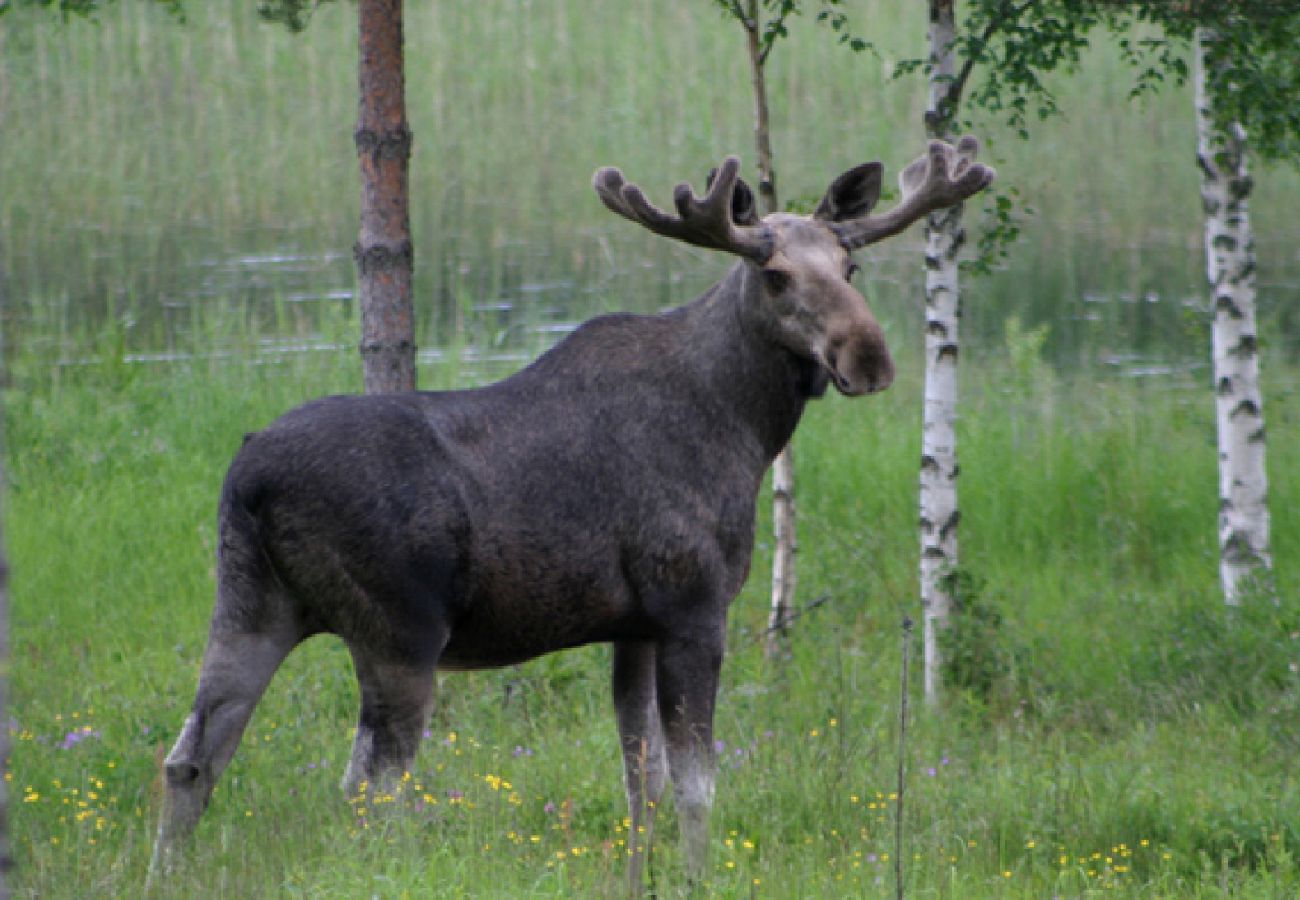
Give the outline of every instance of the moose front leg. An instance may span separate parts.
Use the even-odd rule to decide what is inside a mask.
[[[667,774],[663,737],[655,689],[655,645],[648,642],[619,642],[614,648],[612,686],[623,755],[629,812],[629,858],[628,881],[632,895],[638,895],[643,888],[643,872],[648,866],[652,850],[654,817],[665,788]]]
[[[714,796],[714,751],[712,730],[714,707],[724,647],[723,623],[709,624],[692,633],[674,636],[660,641],[656,653],[656,689],[685,855],[687,874],[692,882],[699,883],[706,875],[708,856],[708,819]]]

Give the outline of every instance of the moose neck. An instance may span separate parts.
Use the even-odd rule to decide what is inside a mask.
[[[765,317],[757,266],[744,260],[734,265],[724,278],[694,302],[680,309],[688,326],[688,354],[703,381],[719,398],[727,398],[728,407],[737,417],[736,425],[750,430],[761,445],[766,464],[789,442],[809,398],[822,396],[828,379],[816,362],[798,357],[777,340],[771,321]]]

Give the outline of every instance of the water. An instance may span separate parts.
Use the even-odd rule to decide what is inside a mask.
[[[7,346],[70,366],[95,359],[107,339],[130,365],[155,365],[185,354],[228,354],[253,345],[265,360],[354,344],[352,247],[356,232],[354,12],[347,4],[324,4],[306,33],[292,36],[257,21],[254,4],[195,4],[181,24],[150,4],[112,4],[95,24],[14,9],[0,31],[0,102],[6,117],[0,145],[0,307]],[[523,14],[513,2],[486,1],[409,10],[407,91],[415,144],[411,177],[418,340],[423,358],[522,363],[593,314],[617,310],[647,312],[689,301],[723,273],[727,259],[660,239],[605,212],[587,187],[595,165],[615,163],[664,204],[675,181],[701,175],[727,151],[752,159],[752,116],[743,51],[715,13],[685,0],[635,6],[559,0]],[[965,283],[962,340],[975,378],[978,361],[1006,352],[1007,322],[1048,329],[1041,353],[1056,369],[1153,380],[1202,378],[1209,345],[1190,98],[1171,89],[1139,107],[1125,105],[1129,82],[1111,47],[1102,42],[1058,90],[1065,115],[1037,125],[1027,143],[980,124],[1004,189],[1016,188],[1039,210],[1002,269]],[[773,58],[773,137],[784,198],[815,202],[831,176],[862,159],[882,158],[892,176],[921,146],[918,123],[923,84],[889,82],[879,61],[827,51],[824,32],[800,26]],[[1256,206],[1262,342],[1272,351],[1300,361],[1300,228],[1293,214],[1300,176],[1259,172]],[[902,364],[916,364],[923,336],[919,228],[861,254],[866,291]],[[880,1],[865,14],[878,47],[903,47],[924,33],[924,8]],[[966,216],[973,244],[980,214],[972,204]]]
[[[61,365],[92,364],[97,358],[86,346],[110,327],[119,329],[125,363],[146,365],[178,360],[196,354],[223,358],[236,352],[221,340],[239,337],[266,360],[341,348],[337,322],[352,316],[355,284],[351,253],[343,234],[249,228],[229,236],[193,225],[182,242],[160,241],[155,234],[96,236],[70,231],[66,242],[82,250],[85,265],[45,271],[39,286],[10,278],[15,294],[48,299],[6,310],[8,330],[34,345],[56,347]],[[651,235],[629,234],[615,221],[609,233],[581,236],[561,252],[524,242],[508,243],[480,256],[461,252],[450,260],[433,246],[417,257],[415,288],[421,361],[445,361],[452,352],[467,366],[522,364],[592,315],[613,310],[648,312],[690,300],[724,272],[729,261],[720,256],[672,246]],[[966,279],[963,340],[976,356],[1000,353],[1008,317],[1015,316],[1025,329],[1046,325],[1045,359],[1063,371],[1082,369],[1123,378],[1180,379],[1208,377],[1208,293],[1199,285],[1198,249],[1174,246],[1143,250],[1171,262],[1148,269],[1135,289],[1112,289],[1126,274],[1100,267],[1070,276],[1068,267],[1050,272],[1036,242],[1026,242],[992,275]],[[915,236],[867,251],[860,283],[896,345],[920,341],[919,246]],[[1261,319],[1275,328],[1271,341],[1291,356],[1300,356],[1300,333],[1289,327],[1298,283],[1261,280]],[[211,346],[194,349],[208,337],[201,329],[215,315],[239,318],[238,335],[218,327]],[[1081,257],[1088,252],[1083,235],[1069,235]]]

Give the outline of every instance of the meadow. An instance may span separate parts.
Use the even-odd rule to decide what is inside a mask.
[[[1128,108],[1123,75],[1104,49],[1059,86],[1069,116],[1022,144],[988,126],[997,162],[1040,212],[1004,269],[971,284],[961,417],[963,609],[955,624],[946,703],[926,709],[913,678],[901,860],[910,897],[1292,897],[1300,893],[1300,569],[1300,416],[1293,171],[1262,170],[1257,201],[1277,607],[1264,594],[1230,613],[1218,594],[1213,406],[1203,361],[1207,329],[1197,306],[1201,269],[1189,98],[1177,92]],[[361,389],[348,252],[356,228],[350,7],[328,6],[301,37],[265,28],[249,12],[196,6],[182,25],[143,4],[122,4],[97,25],[9,14],[1,31],[0,95],[7,115],[0,158],[4,320],[5,539],[12,564],[9,807],[17,897],[139,896],[161,797],[158,765],[191,702],[211,604],[216,490],[241,436],[310,396]],[[411,10],[408,50],[424,388],[467,386],[506,374],[574,319],[609,308],[652,309],[691,298],[726,265],[610,222],[586,187],[595,165],[616,162],[656,194],[729,151],[749,149],[749,104],[739,43],[713,12],[688,5],[493,2]],[[349,658],[339,642],[317,637],[290,656],[261,705],[198,833],[189,864],[159,893],[179,897],[609,896],[623,893],[624,806],[605,647],[582,648],[502,671],[448,675],[411,778],[398,794],[345,798],[338,791],[358,704]],[[801,615],[784,663],[763,658],[770,529],[761,521],[752,577],[732,610],[717,725],[720,764],[709,897],[883,897],[894,893],[902,619],[916,615],[916,464],[920,447],[919,266],[914,240],[871,253],[864,283],[897,353],[900,380],[880,398],[813,403],[798,436]],[[800,27],[774,59],[777,160],[789,198],[819,193],[828,177],[864,157],[885,158],[892,172],[917,149],[920,91],[886,82],[887,59],[827,51],[825,33]],[[919,51],[925,27],[899,3],[854,7],[892,57]],[[671,801],[655,849],[659,894],[684,893]]]
[[[1293,896],[1300,804],[1292,761],[1300,747],[1300,627],[1291,604],[1253,603],[1234,617],[1222,610],[1214,578],[1212,413],[1200,391],[1160,392],[1058,380],[1031,357],[1018,369],[988,362],[994,384],[972,397],[964,420],[965,564],[984,582],[959,623],[963,661],[942,710],[916,708],[907,745],[906,874],[914,896],[1083,896],[1104,890],[1135,896]],[[210,606],[215,491],[241,434],[309,395],[357,388],[352,353],[256,365],[244,360],[142,367],[122,364],[110,346],[99,363],[5,396],[10,460],[7,538],[14,563],[13,752],[9,771],[19,896],[131,895],[140,889],[159,800],[158,763],[191,700]],[[604,647],[580,649],[500,672],[448,675],[406,796],[344,799],[337,790],[358,702],[348,660],[339,642],[318,637],[298,650],[274,681],[200,829],[192,864],[167,893],[176,896],[558,896],[618,894],[623,803]],[[829,598],[799,620],[785,665],[763,660],[767,540],[761,536],[752,580],[733,608],[718,725],[721,762],[710,895],[865,896],[892,893],[901,619],[914,611],[914,475],[917,384],[905,381],[877,400],[815,404],[800,434],[803,598]],[[1283,369],[1270,380],[1276,552],[1282,562],[1297,552],[1297,372]],[[680,875],[671,811],[656,856],[660,886],[674,896]],[[1296,597],[1295,569],[1278,565],[1280,596]],[[453,370],[427,370],[426,384],[463,384]],[[39,379],[18,367],[18,384]]]

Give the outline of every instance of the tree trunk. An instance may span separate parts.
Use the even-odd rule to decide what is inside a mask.
[[[1246,134],[1237,122],[1225,130],[1214,123],[1212,94],[1207,90],[1206,72],[1216,35],[1204,27],[1197,32],[1196,107],[1198,133],[1198,160],[1202,173],[1207,273],[1213,296],[1212,338],[1219,468],[1219,518],[1220,576],[1226,604],[1239,605],[1245,584],[1268,571],[1271,566],[1265,461],[1265,432],[1260,388],[1255,306],[1255,258],[1246,202],[1253,186],[1246,165]]]
[[[958,567],[958,517],[956,440],[958,336],[960,301],[957,256],[965,238],[960,205],[929,214],[926,225],[925,282],[926,319],[923,427],[920,472],[920,582],[923,617],[923,676],[925,697],[932,702],[938,698],[941,662],[938,635],[950,617],[951,593],[946,576]],[[956,35],[954,0],[931,0],[929,34],[931,70],[929,106],[924,120],[929,138],[950,140],[956,97],[950,96],[956,61],[953,44]]]
[[[0,455],[0,759],[3,763],[4,774],[9,774],[10,742],[9,726],[10,716],[10,622],[8,590],[8,566],[3,537],[4,486],[7,482],[3,459]],[[6,900],[10,895],[11,873],[13,866],[9,834],[9,782],[0,778],[0,900]],[[3,247],[0,245],[0,317],[10,311],[7,275],[3,261]],[[5,323],[0,319],[0,361],[9,350],[4,341]],[[4,448],[3,403],[0,400],[0,449]],[[6,371],[0,370],[0,387],[5,387],[8,380]]]
[[[414,326],[411,286],[413,261],[409,219],[408,167],[413,139],[406,120],[404,97],[402,0],[359,0],[359,116],[355,138],[361,176],[361,208],[359,237],[354,252],[357,267],[362,325],[361,349],[366,393],[381,393],[413,390],[416,384]]]
[[[3,529],[0,527],[0,760],[5,761],[4,772],[9,773],[8,763],[10,752],[9,725],[9,700],[10,678],[8,576],[7,558],[3,542]],[[10,851],[9,830],[9,795],[8,782],[0,778],[0,900],[9,897],[10,875],[13,863]],[[0,486],[4,483],[4,467],[0,463]]]
[[[772,467],[774,543],[771,601],[768,624],[766,650],[769,659],[782,655],[788,634],[788,623],[794,606],[796,586],[796,520],[793,448],[789,444],[777,455]],[[755,113],[755,142],[758,159],[760,208],[764,216],[779,210],[770,138],[769,115],[765,82],[764,59],[761,52],[759,10],[757,0],[750,0],[745,21]]]

